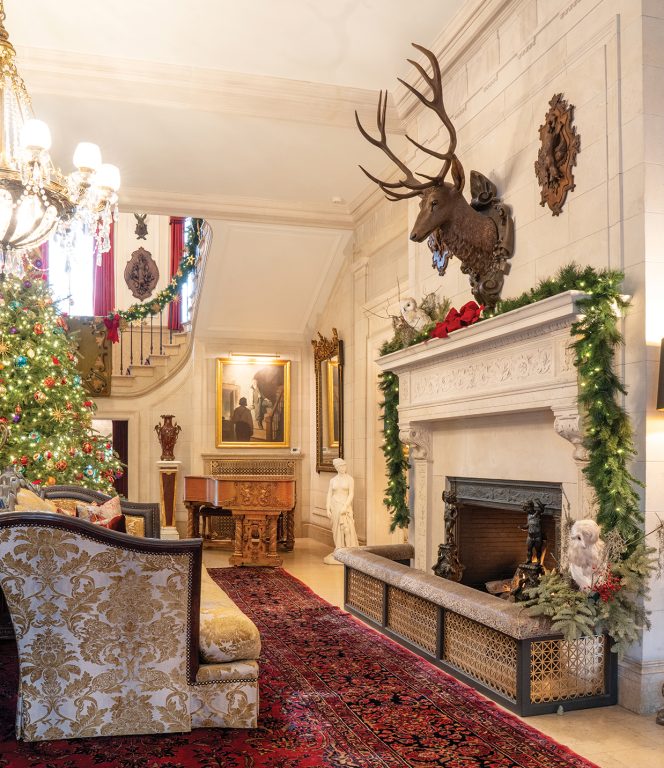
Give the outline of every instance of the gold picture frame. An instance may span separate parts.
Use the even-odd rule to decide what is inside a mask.
[[[340,437],[339,431],[340,424],[339,415],[340,393],[340,379],[339,358],[326,360],[327,396],[327,417],[328,421],[327,432],[327,444],[328,448],[338,448]]]
[[[216,447],[251,448],[269,448],[290,447],[290,360],[248,356],[216,359]]]

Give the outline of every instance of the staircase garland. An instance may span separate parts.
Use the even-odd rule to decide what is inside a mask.
[[[580,290],[588,295],[577,302],[584,315],[571,328],[575,358],[574,363],[579,373],[579,404],[584,414],[584,445],[588,452],[589,461],[583,471],[595,492],[598,510],[597,520],[604,534],[616,528],[626,541],[636,541],[641,533],[643,519],[635,486],[641,485],[628,469],[628,463],[636,454],[633,431],[629,418],[619,399],[626,391],[613,370],[615,351],[623,341],[618,325],[620,313],[630,305],[620,293],[619,287],[624,277],[622,272],[595,269],[571,264],[561,269],[556,276],[540,282],[536,287],[514,299],[502,301],[492,310],[485,313],[485,320],[570,290]],[[399,436],[398,413],[398,377],[389,371],[380,374],[379,388],[383,394],[382,408],[384,427],[384,440],[382,448],[386,458],[388,481],[384,501],[391,514],[391,529],[408,527],[410,516],[406,498],[408,462]],[[381,350],[381,354],[395,351],[393,343],[388,342]],[[402,348],[422,341],[421,335]]]
[[[189,275],[196,266],[201,238],[203,219],[195,218],[191,220],[191,225],[188,229],[185,247],[178,268],[167,286],[163,289],[149,302],[135,304],[126,310],[121,310],[109,313],[108,318],[112,319],[115,315],[119,315],[120,320],[127,323],[143,319],[149,316],[158,314],[167,305],[177,297],[182,286],[186,281]]]

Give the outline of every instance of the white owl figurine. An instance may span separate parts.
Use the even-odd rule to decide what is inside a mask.
[[[419,308],[415,299],[410,296],[403,301],[401,308],[402,317],[407,324],[416,331],[419,331],[432,322],[431,317],[423,310]]]

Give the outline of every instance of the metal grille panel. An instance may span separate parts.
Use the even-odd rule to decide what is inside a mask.
[[[517,699],[517,641],[493,629],[455,613],[446,611],[444,617],[444,635],[443,660],[452,665],[469,676],[513,701]]]
[[[601,636],[592,636],[570,641],[560,639],[537,641],[532,641],[530,666],[531,692],[530,699],[532,703],[539,703],[605,694],[605,638]]]
[[[436,605],[420,597],[409,593],[395,587],[388,586],[388,603],[387,628],[433,655],[437,653],[438,615],[438,610]]]
[[[353,569],[348,569],[346,602],[349,606],[371,618],[378,623],[383,623],[383,583],[379,580]]]

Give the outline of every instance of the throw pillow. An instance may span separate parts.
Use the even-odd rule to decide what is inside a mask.
[[[57,512],[57,506],[52,502],[47,499],[43,499],[31,490],[21,487],[18,491],[16,501],[14,508],[16,512],[33,511],[40,511]]]
[[[120,496],[114,496],[102,505],[92,504],[76,504],[77,517],[94,522],[111,519],[122,514]],[[90,519],[93,515],[96,519],[94,520]]]
[[[121,514],[111,518],[106,518],[93,514],[88,519],[88,521],[105,528],[118,531],[124,532],[123,515]]]

